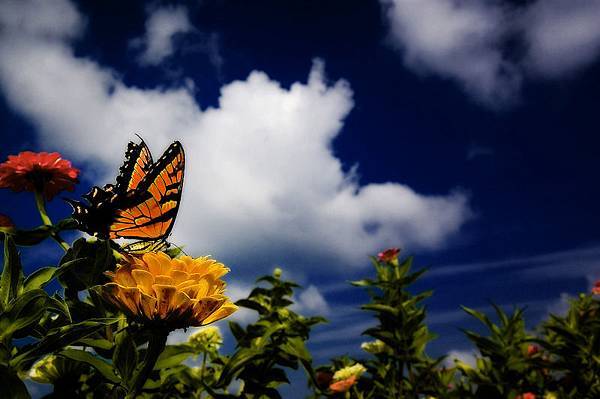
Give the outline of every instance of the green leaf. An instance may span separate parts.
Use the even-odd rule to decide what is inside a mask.
[[[96,285],[104,283],[106,279],[104,272],[114,269],[115,262],[110,241],[88,241],[82,238],[75,241],[72,246],[61,260],[59,268],[61,272],[59,276],[59,281],[63,287],[67,288],[72,291],[81,291]],[[73,267],[72,262],[85,265],[83,267]],[[64,271],[63,267],[68,267]]]
[[[28,291],[34,289],[44,288],[44,286],[53,278],[54,272],[58,269],[55,267],[42,267],[31,274],[25,279],[23,291]]]
[[[159,370],[172,367],[178,365],[189,357],[195,355],[194,350],[190,346],[185,344],[179,345],[167,345],[160,355],[154,367],[154,370]]]
[[[78,339],[77,344],[81,344],[81,345],[104,350],[111,350],[113,347],[113,343],[106,339],[100,339],[84,338],[79,340]]]
[[[253,300],[247,299],[241,299],[237,301],[234,303],[238,306],[248,308],[256,311],[260,314],[266,314],[268,313],[268,309],[264,306],[257,302]]]
[[[70,217],[59,221],[59,222],[55,223],[54,227],[54,231],[58,232],[66,230],[76,230],[80,227],[79,226],[76,220]]]
[[[40,321],[46,310],[49,297],[45,291],[39,289],[26,292],[18,297],[9,304],[7,311],[0,320],[0,341],[6,341],[15,333]]]
[[[297,336],[293,338],[288,338],[286,342],[280,346],[280,349],[286,353],[295,357],[302,360],[311,361],[311,356],[306,348],[303,340]]]
[[[59,328],[51,329],[45,337],[34,345],[30,345],[27,349],[20,351],[11,361],[11,365],[16,369],[28,368],[33,361],[44,355],[57,351],[86,337],[105,327],[118,321],[117,318],[108,319],[93,319]]]
[[[215,385],[216,388],[227,386],[231,383],[237,372],[247,364],[266,356],[266,353],[262,351],[249,348],[242,348],[237,351],[228,361],[223,368],[221,375],[218,381]]]
[[[370,279],[361,279],[363,280],[351,281],[350,284],[357,287],[367,287],[376,285],[376,282]]]
[[[0,304],[2,305],[2,309],[6,309],[10,301],[16,298],[21,289],[23,281],[23,276],[21,262],[13,239],[9,236],[7,236],[4,242],[4,261],[2,274],[0,278]]]
[[[135,342],[127,331],[127,329],[124,329],[117,334],[116,333],[115,342],[115,349],[113,353],[113,363],[118,370],[123,380],[130,381],[138,362],[138,351]]]
[[[397,308],[392,306],[381,304],[366,304],[368,305],[363,305],[362,304],[361,309],[366,310],[373,311],[381,313],[385,313],[390,315],[394,317],[398,316],[400,310]]]
[[[25,281],[23,290],[26,291],[39,288],[44,288],[53,278],[57,278],[66,272],[71,268],[80,265],[82,265],[88,260],[84,259],[76,259],[65,262],[58,267],[43,267],[30,274]]]
[[[36,228],[31,230],[18,230],[13,233],[12,236],[16,245],[21,246],[30,246],[38,244],[47,238],[52,234],[52,228],[49,226],[40,226]]]
[[[80,350],[72,349],[65,349],[58,353],[58,355],[74,360],[85,363],[91,366],[95,369],[110,382],[117,384],[121,382],[121,380],[114,370],[112,366],[100,358],[88,352]]]
[[[240,341],[245,335],[246,334],[244,329],[236,322],[229,321],[229,325],[230,329],[233,336],[235,337],[236,341]]]

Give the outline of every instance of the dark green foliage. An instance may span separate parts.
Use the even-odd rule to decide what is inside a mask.
[[[260,278],[248,297],[238,301],[237,305],[257,313],[256,321],[245,326],[231,321],[229,327],[236,344],[234,352],[227,355],[219,352],[221,337],[205,330],[185,343],[164,346],[170,330],[159,324],[151,326],[127,319],[100,299],[95,287],[107,281],[106,272],[115,270],[118,246],[111,241],[79,239],[70,246],[60,239],[59,232],[76,228],[71,219],[29,230],[4,230],[0,234],[3,250],[2,272],[0,279],[0,394],[12,398],[30,398],[23,380],[30,374],[35,381],[53,385],[53,391],[47,398],[252,398],[280,398],[279,387],[289,383],[289,371],[304,368],[313,397],[416,399],[428,398],[469,399],[517,399],[527,392],[541,398],[600,399],[600,303],[594,296],[582,294],[571,302],[569,312],[564,316],[552,315],[533,332],[526,329],[523,308],[507,313],[496,305],[493,317],[464,306],[465,312],[480,322],[484,332],[463,331],[475,347],[476,365],[469,365],[458,360],[449,363],[443,358],[432,358],[427,353],[427,344],[436,337],[427,328],[425,302],[433,291],[415,293],[410,287],[426,270],[411,271],[412,258],[373,260],[376,276],[351,283],[368,291],[371,300],[360,308],[374,316],[373,325],[362,333],[374,341],[365,346],[367,353],[362,360],[341,356],[314,370],[307,345],[312,327],[325,321],[322,317],[303,317],[290,309],[295,283],[283,280],[279,268],[271,275]],[[62,258],[24,276],[18,247],[35,245],[47,239],[55,239],[66,252]],[[47,291],[49,284],[56,279],[65,290],[52,294]],[[346,371],[345,379],[333,379],[336,371]],[[175,248],[169,251],[170,256],[179,256],[182,250]]]

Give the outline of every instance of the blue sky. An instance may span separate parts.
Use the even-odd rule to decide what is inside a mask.
[[[211,254],[231,266],[231,292],[243,296],[255,278],[279,265],[305,288],[298,295],[299,311],[326,314],[331,324],[316,331],[310,344],[318,363],[335,354],[359,354],[360,334],[371,321],[355,309],[366,297],[344,282],[371,274],[368,256],[388,246],[399,246],[431,271],[417,286],[436,291],[428,307],[433,330],[442,336],[430,346],[432,355],[460,354],[469,346],[457,327],[473,327],[458,305],[489,309],[489,299],[506,306],[527,305],[532,322],[562,308],[568,296],[586,290],[600,274],[598,155],[598,89],[600,85],[600,2],[579,0],[511,1],[432,0],[358,1],[209,1],[189,3],[79,2],[57,1],[0,1],[0,158],[24,150],[59,151],[84,172],[74,198],[92,186],[113,181],[128,141],[141,134],[157,157],[173,139],[183,142],[188,160],[183,201],[172,239],[195,255]],[[34,203],[27,195],[1,191],[2,210],[24,227],[39,223],[30,212]],[[58,255],[49,242],[43,255],[28,254],[28,268],[51,264]],[[50,206],[55,218],[69,215],[68,206],[56,199]]]

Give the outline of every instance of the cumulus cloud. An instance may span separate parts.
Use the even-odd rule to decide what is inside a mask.
[[[293,310],[303,315],[311,315],[327,316],[330,312],[330,307],[326,300],[318,288],[314,285],[310,285],[299,294],[298,298],[294,298],[294,303],[292,306]]]
[[[478,1],[434,0],[417,1],[411,0],[385,1],[388,5],[387,14],[390,25],[393,42],[403,50],[405,63],[409,68],[422,73],[434,73],[457,81],[478,99],[492,104],[509,100],[520,85],[521,79],[513,65],[506,61],[498,45],[505,30],[505,17],[500,8],[492,4]]]
[[[141,46],[144,50],[139,58],[140,62],[147,65],[156,65],[160,63],[165,59],[173,54],[175,50],[174,40],[178,34],[189,32],[192,28],[186,8],[182,6],[176,7],[167,7],[159,8],[151,12],[146,22],[146,29],[145,36],[134,40],[133,45],[137,47]]]
[[[600,2],[583,0],[540,0],[519,6],[499,1],[482,2],[475,0],[381,0],[385,7],[390,29],[391,43],[402,51],[406,67],[422,74],[435,74],[457,82],[478,101],[492,107],[500,107],[515,101],[525,78],[555,78],[582,68],[597,59],[600,49]],[[522,48],[522,55],[514,48]]]
[[[201,109],[188,89],[143,89],[125,85],[113,70],[89,59],[75,56],[70,44],[63,38],[77,36],[77,23],[50,40],[35,29],[22,29],[28,22],[3,29],[0,38],[0,87],[9,104],[38,127],[40,148],[62,151],[80,165],[89,165],[85,172],[96,183],[105,183],[113,180],[128,140],[135,139],[133,133],[141,133],[157,157],[174,138],[182,141],[187,153],[186,180],[182,203],[172,239],[193,254],[209,253],[237,268],[244,267],[255,275],[279,263],[291,269],[324,272],[322,265],[327,262],[347,268],[365,265],[366,255],[386,246],[401,245],[413,248],[436,248],[445,244],[448,238],[458,231],[470,214],[466,196],[459,192],[442,195],[422,195],[401,183],[359,185],[350,173],[343,172],[341,161],[332,154],[332,141],[341,131],[346,117],[353,107],[352,90],[346,81],[327,82],[323,62],[315,61],[306,82],[296,82],[287,89],[261,71],[254,71],[245,79],[223,85],[217,108]],[[50,29],[64,29],[61,15],[50,14],[34,18],[45,18]],[[32,7],[22,18],[32,18],[41,11]],[[61,6],[78,16],[72,5],[63,1]],[[257,264],[266,269],[256,271]]]
[[[549,77],[556,77],[579,69],[595,61],[600,53],[600,2],[585,0],[545,0],[534,3],[527,12],[523,21],[526,38],[529,50],[526,61],[533,72]]]

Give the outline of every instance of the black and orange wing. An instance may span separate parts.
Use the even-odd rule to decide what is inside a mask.
[[[109,228],[109,238],[113,239],[120,238],[135,239],[145,241],[152,241],[165,240],[172,230],[181,199],[185,164],[185,157],[182,145],[178,142],[174,142],[157,162],[153,164],[145,176],[137,185],[136,189],[129,192],[123,197],[122,203],[115,211],[115,217]]]
[[[140,137],[141,141],[139,144],[133,142],[129,142],[125,157],[125,162],[121,167],[116,182],[116,190],[120,193],[126,193],[137,188],[151,170],[153,165],[152,156],[150,151],[145,142]]]

